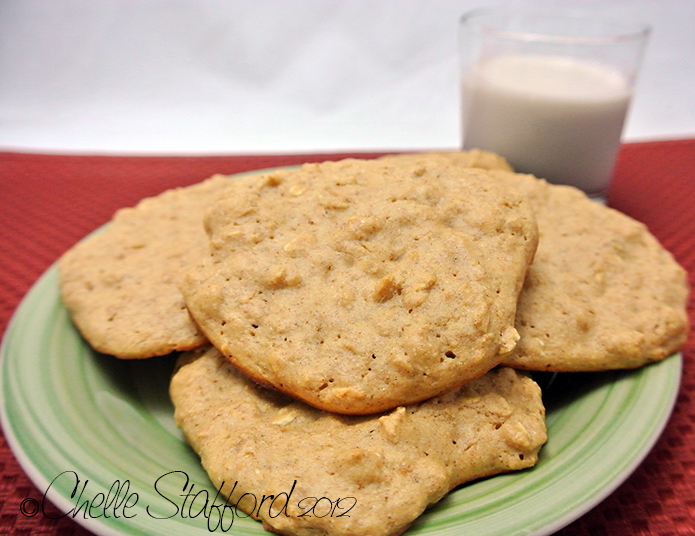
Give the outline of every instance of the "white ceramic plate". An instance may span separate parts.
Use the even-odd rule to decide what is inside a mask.
[[[201,511],[206,489],[211,503],[215,493],[194,453],[187,446],[175,425],[167,388],[174,360],[170,357],[128,362],[93,352],[75,330],[59,297],[56,266],[48,270],[28,293],[10,323],[1,349],[0,378],[2,427],[13,452],[34,483],[64,512],[99,535],[208,535],[218,520],[213,515],[210,528],[207,519]],[[549,438],[535,469],[483,479],[455,490],[418,520],[407,535],[540,535],[554,532],[593,507],[625,480],[646,455],[664,428],[676,398],[681,375],[682,357],[676,354],[663,362],[634,371],[596,374],[559,375],[545,392]],[[217,533],[266,535],[259,522],[236,517],[231,528],[228,514]],[[193,509],[183,495],[200,493]],[[28,512],[40,505],[26,504]],[[184,473],[191,479],[185,486]]]

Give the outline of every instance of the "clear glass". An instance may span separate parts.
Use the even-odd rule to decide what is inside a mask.
[[[634,90],[635,81],[650,31],[649,27],[574,13],[480,9],[465,15],[460,23],[460,40],[463,149],[479,148],[495,152],[505,157],[518,172],[530,173],[554,183],[574,185],[591,195],[604,195],[610,183],[625,121]]]

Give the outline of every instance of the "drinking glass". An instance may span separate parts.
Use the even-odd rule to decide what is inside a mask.
[[[533,174],[552,183],[573,185],[593,196],[605,195],[610,182],[639,68],[650,30],[647,26],[591,15],[563,12],[518,11],[502,9],[481,9],[463,15],[460,25],[460,42],[463,148],[489,150],[504,156],[518,172]]]

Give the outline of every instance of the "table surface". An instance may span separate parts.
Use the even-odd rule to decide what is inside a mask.
[[[115,210],[172,187],[189,185],[216,173],[230,174],[257,169],[353,156],[372,157],[378,153],[180,157],[160,157],[70,156],[0,152],[0,248],[3,258],[0,264],[0,334],[4,332],[13,312],[35,281],[66,249],[111,218]],[[627,481],[595,508],[559,532],[562,536],[655,534],[664,536],[695,534],[695,341],[692,334],[683,351],[684,375],[674,412],[662,436],[648,456]],[[691,285],[695,284],[695,220],[692,208],[695,204],[695,139],[625,144],[622,148],[607,203],[644,223],[688,271]],[[69,519],[52,520],[42,516],[27,518],[20,513],[21,500],[31,497],[39,500],[43,493],[35,487],[17,463],[4,438],[0,436],[0,533],[11,535],[85,535],[90,533]],[[692,297],[688,306],[691,323],[695,320],[695,308]]]

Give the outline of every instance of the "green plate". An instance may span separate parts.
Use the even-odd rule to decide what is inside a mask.
[[[0,369],[1,417],[5,436],[20,464],[42,493],[71,518],[99,535],[208,535],[220,520],[201,511],[207,493],[211,505],[216,492],[173,421],[173,407],[168,396],[168,381],[174,364],[171,356],[140,361],[125,361],[93,352],[76,331],[60,298],[57,282],[57,269],[54,265],[38,280],[15,313],[2,344]],[[454,535],[501,536],[550,534],[588,511],[624,481],[647,454],[666,424],[676,398],[681,375],[682,357],[675,355],[659,363],[635,371],[555,376],[545,391],[549,440],[535,469],[484,479],[458,488],[418,519],[407,535]],[[257,521],[225,515],[217,533],[267,535]],[[24,503],[25,512],[42,516],[41,501]],[[198,495],[191,509],[191,497]]]

